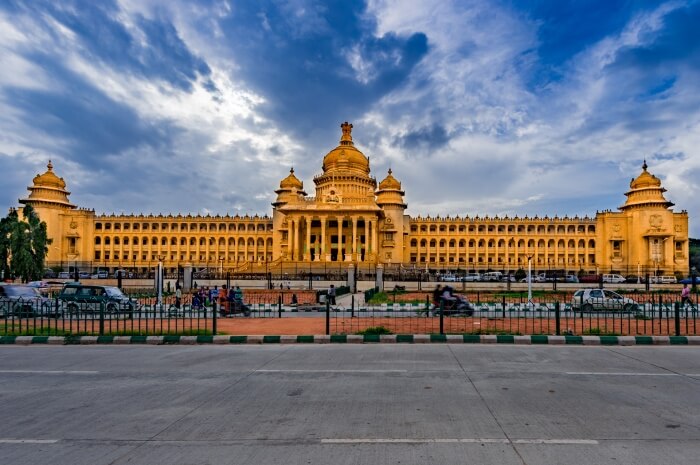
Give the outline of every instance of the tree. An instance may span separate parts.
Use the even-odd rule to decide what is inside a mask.
[[[48,245],[52,242],[47,236],[47,228],[46,223],[41,221],[32,206],[26,205],[22,211],[24,219],[20,219],[17,209],[11,210],[7,217],[0,220],[0,266],[6,276],[21,278],[24,282],[41,278],[44,267],[44,261],[48,251]]]

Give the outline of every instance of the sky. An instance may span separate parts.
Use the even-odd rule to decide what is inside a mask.
[[[3,0],[0,5],[0,208],[6,211],[27,195],[26,188],[51,158],[56,173],[67,181],[72,203],[104,213],[270,215],[278,184],[293,166],[309,195],[314,195],[313,177],[321,173],[322,157],[339,143],[341,122],[352,121],[355,145],[370,158],[372,175],[381,181],[390,167],[406,192],[407,214],[414,216],[595,216],[597,210],[615,209],[624,203],[630,180],[641,172],[643,159],[661,180],[676,211],[688,210],[692,237],[700,235],[700,1],[376,0],[361,1],[269,0],[100,0]]]

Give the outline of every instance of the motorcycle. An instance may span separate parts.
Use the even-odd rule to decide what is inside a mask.
[[[472,316],[475,309],[471,303],[464,297],[460,295],[455,295],[455,300],[445,300],[442,304],[442,311],[445,316],[456,315]],[[431,310],[434,317],[435,316],[439,316],[441,311],[441,306],[439,302],[434,302]]]
[[[220,307],[220,315],[223,317],[227,317],[232,316],[238,314],[242,314],[246,317],[250,316],[252,312],[250,307],[243,302],[242,299],[235,299],[227,302]]]

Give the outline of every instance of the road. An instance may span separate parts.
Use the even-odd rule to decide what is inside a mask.
[[[502,464],[656,464],[697,462],[700,450],[700,352],[696,347],[613,347],[446,345],[366,345],[162,346],[5,346],[0,348],[0,460],[4,465],[45,463],[66,464],[403,464],[497,463]]]

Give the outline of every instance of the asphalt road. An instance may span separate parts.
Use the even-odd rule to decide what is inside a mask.
[[[0,346],[0,464],[51,464],[464,464],[653,464],[696,463],[700,454],[700,353],[696,347],[612,347],[448,345],[364,345],[166,346]]]

